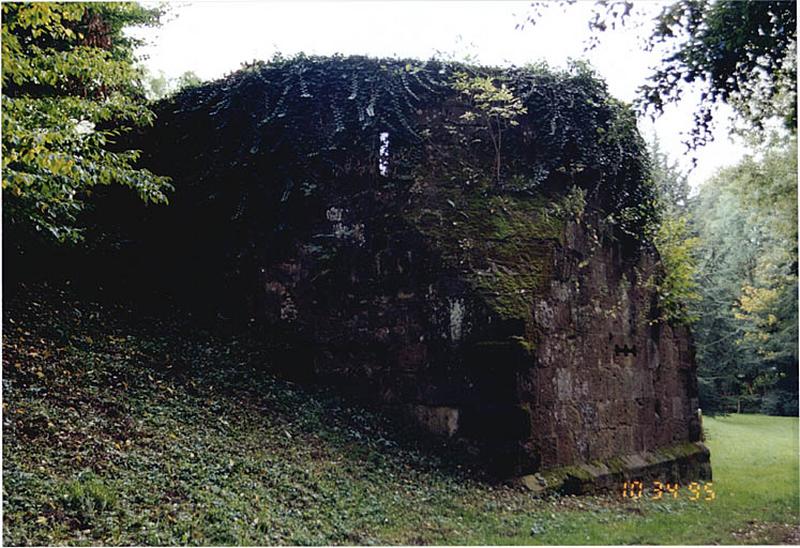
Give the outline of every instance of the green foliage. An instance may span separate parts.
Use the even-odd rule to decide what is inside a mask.
[[[794,391],[778,389],[773,389],[766,393],[762,400],[759,412],[767,415],[790,416],[794,416],[798,408],[798,393]]]
[[[151,100],[161,100],[169,94],[170,82],[164,71],[159,71],[156,75],[145,70],[145,74],[143,78],[143,85],[147,98]]]
[[[572,187],[563,197],[562,199],[551,204],[548,213],[553,215],[558,218],[567,219],[580,219],[584,214],[587,206],[586,199],[586,191],[578,187]]]
[[[740,164],[737,177],[743,200],[749,204],[749,223],[768,227],[768,235],[758,242],[760,252],[752,265],[751,278],[742,281],[740,292],[734,308],[734,316],[740,322],[741,334],[735,343],[757,356],[762,364],[762,372],[753,382],[753,389],[763,394],[780,387],[796,393],[797,383],[796,367],[798,356],[797,343],[798,323],[797,280],[797,153],[796,140],[792,140],[766,148],[760,161],[749,158]],[[775,399],[786,401],[776,394]],[[784,407],[776,404],[775,409]]]
[[[686,144],[693,150],[710,141],[715,104],[728,103],[758,132],[763,129],[767,120],[779,117],[790,132],[795,133],[797,124],[796,95],[796,1],[772,0],[707,1],[701,0],[674,0],[665,4],[650,30],[646,50],[659,52],[662,57],[646,83],[640,87],[638,105],[643,112],[660,115],[666,105],[678,101],[691,88],[699,89],[701,102],[694,116],[694,124]],[[594,48],[599,42],[599,33],[625,26],[636,11],[637,5],[629,0],[596,0],[588,25],[593,32],[586,49]],[[574,4],[577,0],[559,0],[555,2],[533,2],[531,11],[518,27],[536,23],[545,8],[555,4],[563,7]]]
[[[90,471],[79,474],[78,478],[69,482],[64,485],[62,497],[66,508],[76,514],[84,522],[114,508],[117,502],[117,498],[113,490],[99,477]]]
[[[695,250],[699,240],[693,236],[690,225],[690,216],[688,212],[689,188],[687,177],[669,157],[662,151],[659,140],[655,138],[651,145],[651,178],[656,191],[659,214],[657,225],[654,229],[653,243],[661,256],[664,274],[657,279],[652,281],[658,295],[661,314],[660,320],[688,324],[698,319],[690,313],[688,305],[700,298],[697,292]]]
[[[82,302],[73,295],[33,291],[4,299],[4,394],[13,394],[3,412],[3,540],[5,545],[216,545],[355,544],[359,545],[660,544],[735,544],[743,540],[768,544],[783,543],[798,524],[797,417],[734,416],[704,420],[713,465],[716,500],[709,503],[679,500],[622,500],[616,492],[603,496],[533,498],[530,493],[478,479],[446,453],[442,457],[384,418],[322,390],[305,388],[266,375],[263,364],[276,357],[263,349],[263,337],[253,344],[245,337],[219,337],[184,324],[146,316],[120,307],[111,309]],[[76,466],[96,469],[76,474]],[[77,513],[83,507],[94,514]]]
[[[180,91],[187,88],[196,87],[202,84],[202,79],[192,70],[183,72],[177,79],[176,84],[176,89]]]
[[[698,282],[702,299],[692,306],[693,313],[700,318],[695,327],[699,373],[720,396],[737,398],[742,395],[762,397],[775,389],[796,392],[797,388],[797,195],[796,142],[792,139],[782,143],[767,145],[758,158],[748,157],[735,167],[724,170],[703,186],[693,209],[694,224],[701,242],[698,248]]]
[[[689,199],[690,189],[687,173],[680,168],[677,160],[671,159],[662,148],[661,143],[657,136],[653,134],[653,139],[649,144],[651,163],[650,176],[658,197],[658,206],[662,216],[675,217],[689,212]]]
[[[177,78],[168,78],[164,72],[160,71],[155,75],[146,70],[143,79],[143,84],[147,98],[150,100],[160,100],[186,89],[199,86],[202,82],[201,78],[193,71],[186,71]]]
[[[689,323],[696,321],[697,317],[691,314],[686,306],[700,298],[695,277],[696,267],[694,252],[699,242],[698,238],[690,236],[690,231],[688,225],[688,215],[678,217],[665,217],[660,224],[654,243],[660,254],[665,273],[663,277],[656,282],[655,287],[659,297],[659,307],[662,313],[661,319],[672,322]]]
[[[122,32],[127,25],[156,24],[160,11],[129,3],[4,3],[2,7],[2,131],[4,226],[13,230],[35,229],[61,241],[81,239],[81,232],[76,223],[78,214],[84,207],[86,197],[95,185],[121,184],[135,190],[145,202],[166,202],[167,179],[134,167],[139,152],[114,147],[115,139],[130,126],[153,123],[153,113],[143,105],[137,84],[139,75],[133,64],[133,48],[137,43]]]
[[[647,182],[647,157],[632,110],[609,96],[605,85],[587,65],[576,64],[560,72],[541,66],[504,70],[435,61],[375,59],[359,57],[311,57],[300,55],[291,59],[277,57],[270,62],[251,64],[225,79],[180,93],[159,109],[164,122],[141,142],[160,154],[152,156],[152,164],[195,187],[214,180],[229,181],[232,170],[243,170],[241,188],[230,182],[207,193],[227,192],[249,195],[258,192],[257,185],[274,184],[282,201],[323,188],[333,179],[348,175],[359,177],[377,174],[381,132],[389,132],[391,144],[390,181],[413,177],[427,149],[459,145],[476,153],[465,161],[479,174],[484,166],[475,164],[486,148],[474,142],[475,128],[460,118],[461,127],[431,115],[449,101],[460,103],[468,116],[486,116],[487,130],[506,151],[508,178],[528,181],[525,190],[535,191],[548,185],[563,193],[576,184],[587,191],[587,202],[615,216],[626,231],[640,236],[648,218],[654,214],[653,190]],[[253,181],[244,173],[249,169],[270,174]],[[211,161],[199,163],[194,158],[215,151]],[[492,159],[497,160],[497,148],[491,146]]]
[[[520,100],[508,88],[505,82],[501,82],[498,86],[494,78],[487,76],[471,76],[464,72],[456,72],[454,76],[453,88],[468,98],[471,108],[461,115],[461,119],[469,122],[480,120],[490,138],[495,151],[495,169],[496,183],[499,187],[501,180],[501,153],[503,132],[510,127],[520,125],[516,118],[528,112]]]
[[[777,116],[782,118],[787,128],[796,132],[797,117],[796,106],[796,1],[731,1],[707,2],[696,0],[680,0],[666,6],[656,20],[656,27],[650,39],[650,48],[665,42],[673,44],[673,50],[666,55],[641,91],[645,106],[660,114],[666,104],[679,100],[685,90],[684,86],[696,84],[702,89],[700,109],[694,114],[695,126],[690,138],[693,147],[701,146],[709,139],[713,104],[719,102],[729,103],[749,122],[760,129],[767,118]]]

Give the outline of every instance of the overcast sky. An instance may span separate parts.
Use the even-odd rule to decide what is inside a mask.
[[[296,1],[207,1],[172,4],[165,22],[160,28],[136,31],[149,42],[139,53],[146,56],[144,63],[154,73],[161,71],[173,79],[189,69],[204,79],[215,79],[237,69],[242,62],[269,58],[276,52],[288,55],[302,51],[309,54],[359,54],[427,59],[435,55],[471,56],[480,63],[494,65],[518,65],[545,60],[552,66],[562,66],[571,58],[587,58],[606,80],[611,93],[622,100],[631,101],[659,56],[644,51],[642,39],[650,28],[649,22],[663,4],[659,2],[638,2],[634,18],[624,29],[603,33],[599,47],[586,54],[584,50],[592,4],[584,1],[564,9],[553,3],[535,25],[515,30],[529,12],[530,2],[488,1]],[[668,153],[689,169],[682,134],[690,129],[696,97],[687,96],[677,108],[672,108],[653,125],[647,120],[640,120],[640,128],[646,139],[656,132]],[[729,141],[726,110],[719,115],[715,142],[699,152],[697,168],[690,173],[690,181],[695,187],[721,166],[734,164],[745,152],[744,146]]]

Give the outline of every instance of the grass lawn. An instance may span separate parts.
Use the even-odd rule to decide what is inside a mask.
[[[796,531],[800,523],[798,499],[800,480],[798,472],[798,418],[771,417],[760,415],[730,415],[716,418],[705,417],[704,422],[714,475],[712,488],[716,496],[713,501],[689,502],[688,498],[662,503],[643,498],[636,503],[619,506],[626,512],[634,512],[635,518],[621,519],[619,515],[610,520],[598,515],[573,513],[565,521],[569,523],[555,528],[536,540],[546,543],[578,544],[582,543],[649,544],[781,543],[792,529]],[[488,537],[486,542],[507,543],[531,543],[523,535]],[[679,497],[692,494],[687,491],[680,491]]]
[[[798,533],[798,419],[751,415],[705,418],[714,474],[715,501],[691,501],[684,487],[678,499],[624,501],[618,493],[600,497],[555,497],[537,500],[525,492],[488,482],[447,455],[451,449],[418,440],[384,417],[366,411],[322,389],[303,388],[267,375],[270,354],[240,338],[217,336],[171,322],[143,319],[128,309],[88,304],[60,291],[39,289],[6,299],[3,320],[3,539],[5,544],[401,544],[780,543]]]

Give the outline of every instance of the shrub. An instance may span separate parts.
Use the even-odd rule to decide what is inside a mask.
[[[798,416],[798,393],[785,390],[776,389],[765,394],[762,400],[760,408],[760,412],[767,415],[788,416]]]
[[[117,500],[115,492],[99,477],[91,471],[79,474],[78,478],[67,483],[64,487],[62,497],[66,509],[72,512],[83,521],[87,521],[98,514],[112,509],[116,506]]]

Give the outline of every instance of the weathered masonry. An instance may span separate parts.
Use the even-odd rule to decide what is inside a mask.
[[[300,58],[250,66],[224,80],[185,92],[163,106],[159,124],[146,138],[148,163],[174,177],[178,191],[171,207],[181,221],[167,231],[155,221],[170,269],[186,292],[213,303],[226,314],[248,314],[271,328],[294,334],[307,351],[308,360],[290,364],[294,374],[330,383],[408,416],[432,433],[457,438],[497,474],[518,476],[539,472],[578,491],[625,478],[659,476],[670,481],[710,477],[709,454],[701,442],[692,338],[686,328],[663,321],[654,282],[663,274],[657,255],[641,234],[651,212],[643,147],[629,112],[585,68],[557,74],[540,69],[502,72],[455,65],[355,58]],[[524,107],[504,117],[484,114],[478,95],[452,85],[456,74],[500,91],[505,85]],[[508,106],[510,98],[497,96],[485,108]]]

